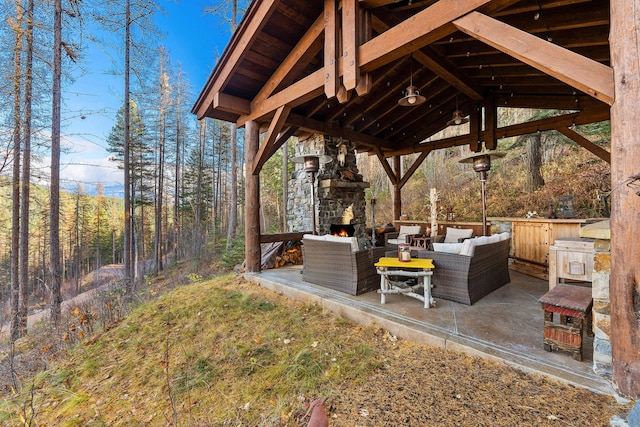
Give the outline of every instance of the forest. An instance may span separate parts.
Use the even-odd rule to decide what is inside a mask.
[[[244,260],[243,219],[243,130],[230,123],[207,119],[198,122],[190,111],[199,88],[191,88],[187,75],[158,42],[160,35],[151,18],[163,10],[159,0],[56,0],[38,3],[34,0],[3,0],[1,12],[0,39],[6,48],[1,51],[3,70],[0,87],[0,321],[12,344],[28,334],[27,315],[45,308],[51,308],[51,329],[61,334],[61,302],[88,289],[84,277],[106,265],[122,265],[123,276],[119,285],[124,295],[134,296],[140,285],[168,266],[188,259],[215,265],[222,270],[233,268]],[[488,203],[491,216],[524,216],[534,211],[543,214],[562,195],[572,195],[578,217],[606,216],[610,166],[555,132],[544,132],[500,141],[499,148],[509,154],[490,171]],[[73,149],[65,135],[67,120],[92,113],[68,105],[70,95],[63,90],[77,70],[90,65],[83,62],[83,46],[90,40],[111,51],[114,72],[122,80],[121,107],[112,113],[114,124],[103,143],[113,164],[123,176],[122,194],[111,194],[102,183],[81,182],[66,178],[60,154]],[[442,215],[453,211],[457,219],[478,220],[480,213],[479,187],[475,173],[457,162],[469,148],[453,148],[432,152],[403,189],[403,212],[411,218],[427,217],[430,187],[439,190]],[[290,161],[283,166],[283,149],[290,159],[295,143],[294,137],[261,168],[261,229],[263,233],[286,232],[286,207],[283,194],[294,165]],[[376,219],[379,224],[393,221],[390,184],[376,157],[358,156],[359,171],[371,185],[366,196],[377,199]],[[608,122],[580,129],[594,142],[608,148],[610,131]],[[243,9],[235,0],[224,11],[233,29]],[[500,111],[503,122],[539,117],[550,112],[524,111],[519,118]],[[89,27],[115,36],[108,41],[92,36]],[[221,1],[207,13],[220,13]],[[408,155],[405,164],[410,165],[414,156]]]

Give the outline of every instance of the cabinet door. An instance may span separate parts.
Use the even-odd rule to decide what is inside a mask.
[[[547,223],[539,222],[514,222],[512,224],[512,232],[513,256],[517,258],[543,264],[547,264],[549,244],[549,231]]]

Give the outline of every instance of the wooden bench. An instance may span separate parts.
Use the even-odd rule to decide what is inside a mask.
[[[582,361],[583,331],[586,322],[588,336],[593,336],[591,320],[592,302],[592,290],[588,287],[562,284],[558,284],[539,299],[544,311],[544,347],[545,351],[559,350],[572,352],[575,360]],[[554,323],[554,313],[559,314],[559,323]]]

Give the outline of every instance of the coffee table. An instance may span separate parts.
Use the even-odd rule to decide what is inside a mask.
[[[419,259],[413,258],[409,261],[400,261],[394,257],[382,257],[375,265],[377,269],[377,273],[381,276],[381,286],[379,292],[381,295],[381,304],[386,304],[386,295],[395,294],[399,294],[415,298],[424,302],[424,308],[428,309],[432,306],[435,306],[435,301],[431,296],[431,277],[433,273],[434,264],[431,259]],[[405,282],[390,281],[389,276],[397,276],[411,278],[418,278],[418,283],[415,285],[410,285]],[[422,294],[415,292],[421,287],[424,289]]]

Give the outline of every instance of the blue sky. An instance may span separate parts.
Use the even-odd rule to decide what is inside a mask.
[[[115,121],[116,112],[122,102],[122,77],[110,74],[113,67],[107,54],[95,45],[88,44],[83,63],[86,73],[77,77],[73,85],[63,84],[65,103],[63,110],[63,145],[71,148],[62,157],[62,168],[61,177],[66,188],[74,188],[77,182],[83,182],[88,193],[92,191],[92,184],[99,182],[104,185],[108,196],[122,183],[122,172],[117,170],[116,165],[108,160],[109,155],[105,150],[107,137]],[[169,53],[174,68],[180,63],[189,81],[195,96],[201,91],[217,59],[221,55],[230,37],[229,25],[217,16],[203,14],[204,9],[223,0],[189,0],[171,1],[165,0],[160,3],[167,14],[156,17],[157,28],[166,36],[158,41]]]

